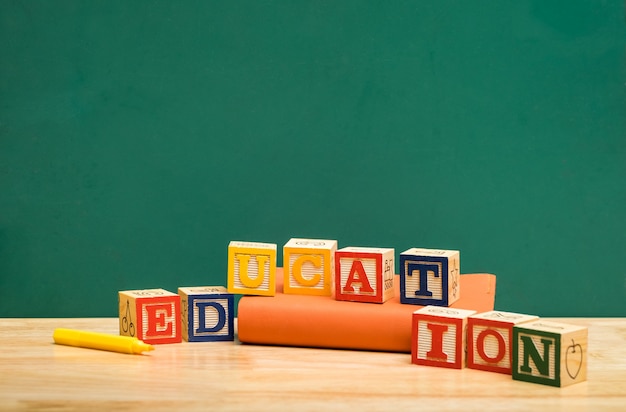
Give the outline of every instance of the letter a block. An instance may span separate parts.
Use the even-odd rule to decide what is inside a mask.
[[[465,329],[467,322],[467,318],[477,312],[470,310],[446,308],[435,306],[427,306],[414,312],[412,316],[412,339],[411,343],[412,363],[419,365],[433,366],[457,369],[465,368],[465,359],[466,337]]]
[[[284,294],[296,294],[326,296],[331,296],[332,290],[332,281],[334,277],[335,269],[334,259],[337,248],[337,240],[298,239],[292,238],[283,248],[284,274],[285,278],[284,289]]]
[[[392,297],[394,293],[393,287],[394,265],[394,248],[347,247],[337,251],[335,255],[335,300],[360,302],[383,303]]]
[[[449,306],[460,298],[460,255],[459,251],[412,248],[400,254],[400,302],[406,304],[425,305]]]
[[[145,290],[119,291],[119,303],[120,335],[135,337],[150,344],[180,343],[182,340],[180,314],[180,296],[163,289],[148,289]]]
[[[526,322],[537,320],[537,316],[497,311],[491,311],[470,316],[468,320],[467,343],[467,364],[468,368],[507,374],[511,375],[513,326]]]
[[[222,286],[209,286],[207,287],[182,287],[177,290],[181,299],[182,319],[181,317],[183,339],[190,342],[217,341],[234,341],[234,323],[233,319],[234,305],[234,295],[227,292],[226,288]]]
[[[264,243],[252,242],[231,241],[228,248],[228,292],[233,293],[249,295],[275,296],[276,261],[276,257],[277,245]]]
[[[540,320],[520,325],[513,326],[513,354],[512,375],[513,379],[558,387],[562,387],[587,380],[587,348],[588,328],[580,326]]]

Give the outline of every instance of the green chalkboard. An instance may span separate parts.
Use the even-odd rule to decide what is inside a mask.
[[[226,284],[227,246],[230,239],[277,243],[280,251],[290,237],[338,239],[340,246],[392,246],[398,254],[411,246],[461,250],[461,273],[488,272],[498,275],[496,308],[548,316],[626,316],[626,42],[623,1],[236,1],[4,1],[0,3],[0,317],[117,316],[117,290]]]

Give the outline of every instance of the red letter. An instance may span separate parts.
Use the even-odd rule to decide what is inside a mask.
[[[172,305],[168,303],[164,303],[160,304],[146,304],[144,308],[147,312],[148,322],[146,333],[146,337],[161,336],[171,336],[172,334],[173,321],[172,310]]]
[[[444,360],[442,361],[447,361],[447,354],[443,352],[443,333],[448,330],[448,326],[443,324],[434,324],[428,323],[427,327],[431,332],[431,350],[425,355],[429,358],[434,358]]]
[[[375,293],[371,286],[366,275],[365,270],[361,261],[359,260],[354,260],[347,280],[346,285],[343,289],[344,292],[354,292],[354,287],[351,285],[354,283],[360,283],[360,293]]]
[[[490,329],[484,329],[478,336],[476,340],[476,348],[478,353],[481,357],[485,361],[493,363],[497,363],[501,361],[504,357],[506,353],[504,338],[497,331]],[[496,338],[498,345],[498,350],[497,354],[493,357],[488,356],[484,349],[484,341],[488,335],[492,335]]]

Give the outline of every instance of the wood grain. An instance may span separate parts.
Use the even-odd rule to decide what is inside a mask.
[[[460,409],[473,410],[622,410],[626,404],[626,319],[581,319],[565,318],[553,320],[589,326],[588,381],[565,388],[556,388],[511,380],[510,376],[471,369],[455,370],[413,365],[408,354],[246,345],[238,342],[207,342],[160,345],[147,355],[128,355],[52,344],[52,331],[59,327],[118,333],[118,320],[114,318],[92,319],[0,319],[0,410],[151,410],[292,410],[304,411],[325,408],[335,411],[356,411],[402,409],[415,410],[428,404],[428,410]]]

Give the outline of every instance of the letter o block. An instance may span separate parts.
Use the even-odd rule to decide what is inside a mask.
[[[334,278],[335,266],[334,258],[337,247],[337,240],[302,239],[292,238],[284,247],[283,251],[284,271],[284,294],[316,295],[321,296],[332,296],[332,282]]]
[[[276,255],[277,245],[264,243],[252,242],[231,241],[228,248],[228,292],[237,294],[252,295],[275,296],[276,261]]]
[[[208,286],[206,287],[180,287],[178,291],[181,301],[182,319],[181,317],[183,339],[189,342],[224,341],[234,341],[234,323],[233,319],[234,307],[234,295],[227,292],[226,288],[222,286]]]
[[[423,305],[450,306],[460,298],[460,251],[413,248],[403,252],[400,256],[400,297],[401,303],[408,304]]]
[[[383,303],[394,296],[393,282],[394,272],[394,248],[347,247],[337,251],[335,255],[335,300],[359,302]]]
[[[412,364],[459,369],[465,368],[465,360],[466,336],[465,329],[468,317],[476,313],[472,310],[456,309],[433,306],[427,306],[414,312],[412,316],[412,331],[411,352]]]
[[[118,292],[119,305],[120,335],[135,337],[150,344],[180,343],[182,340],[180,314],[180,296],[163,289],[147,289],[143,290],[122,291]]]
[[[536,320],[538,316],[497,311],[492,311],[469,316],[468,323],[467,364],[468,368],[507,374],[511,375],[512,347],[512,333],[514,325]]]

